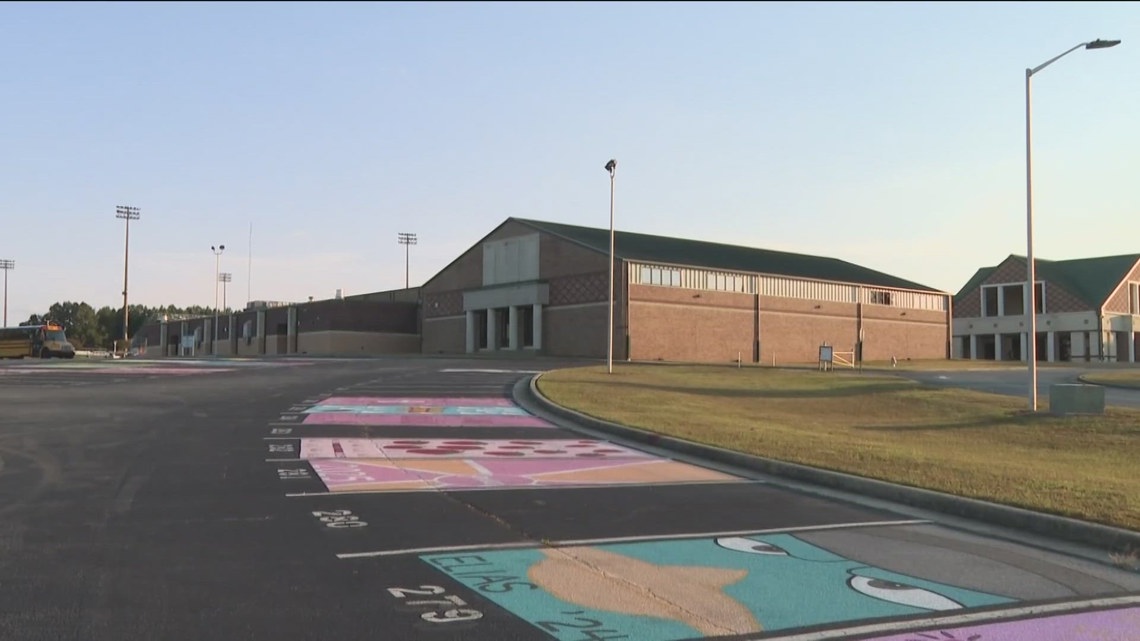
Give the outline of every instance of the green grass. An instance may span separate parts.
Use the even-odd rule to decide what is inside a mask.
[[[541,376],[539,390],[552,401],[597,417],[690,440],[766,457],[1133,529],[1140,528],[1140,411],[1110,408],[1104,416],[1060,417],[1024,412],[1022,399],[962,390],[928,387],[897,377],[865,373],[708,366],[670,366],[618,364],[611,375],[598,367],[558,370]]]
[[[1119,371],[1115,372],[1099,372],[1087,373],[1082,376],[1082,380],[1089,383],[1118,386],[1136,389],[1140,389],[1140,371]]]

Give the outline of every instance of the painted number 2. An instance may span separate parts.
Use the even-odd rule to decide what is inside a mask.
[[[333,510],[331,511],[313,511],[312,515],[329,528],[336,529],[342,529],[363,527],[367,526],[367,522],[361,520],[349,510]]]
[[[446,595],[443,587],[431,585],[422,585],[415,589],[409,588],[388,588],[389,594],[398,599],[403,599],[403,605],[430,609],[420,615],[423,620],[432,623],[442,623],[472,621],[482,619],[482,613],[476,610],[462,607],[468,604],[456,595]]]

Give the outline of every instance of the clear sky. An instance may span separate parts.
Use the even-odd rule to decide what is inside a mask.
[[[1096,37],[1124,39],[1118,48],[1073,53],[1033,78],[1036,248],[1038,257],[1058,259],[1140,252],[1136,171],[1140,166],[1140,4],[1134,3],[422,3],[89,3],[5,2],[0,8],[0,257],[17,261],[9,280],[9,325],[62,299],[121,306],[124,231],[117,204],[141,209],[130,235],[130,301],[143,304],[214,305],[215,262],[210,245],[226,244],[220,271],[233,273],[227,301],[320,299],[403,287],[404,253],[396,233],[416,232],[420,243],[411,248],[411,282],[422,283],[510,215],[607,228],[609,211],[608,158],[617,158],[616,211],[618,229],[834,256],[947,291],[957,291],[976,269],[1025,252],[1025,69]]]

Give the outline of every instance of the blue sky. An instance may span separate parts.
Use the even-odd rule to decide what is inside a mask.
[[[405,258],[396,233],[418,233],[419,244],[411,248],[411,281],[423,282],[510,215],[606,228],[610,186],[604,162],[617,158],[616,215],[619,229],[839,257],[944,290],[955,291],[979,268],[1025,250],[1024,71],[1081,42],[1102,37],[1124,39],[1116,49],[1075,52],[1033,78],[1035,247],[1039,257],[1056,259],[1139,252],[1135,171],[1140,165],[1140,5],[1133,3],[225,3],[0,3],[0,218],[0,257],[17,261],[9,280],[9,324],[62,299],[121,306],[124,232],[116,205],[139,206],[141,219],[131,224],[129,300],[142,304],[213,305],[215,260],[210,245],[226,244],[220,270],[233,273],[227,301],[317,299],[403,287]]]

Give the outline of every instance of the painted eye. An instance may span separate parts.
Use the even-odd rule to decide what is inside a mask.
[[[781,556],[788,556],[787,552],[781,548],[772,544],[741,537],[722,537],[715,540],[716,544],[724,548],[735,551],[753,554]]]
[[[906,584],[860,576],[852,576],[848,582],[853,589],[869,597],[893,603],[922,609],[938,611],[959,609],[963,606],[947,597],[925,589]]]

